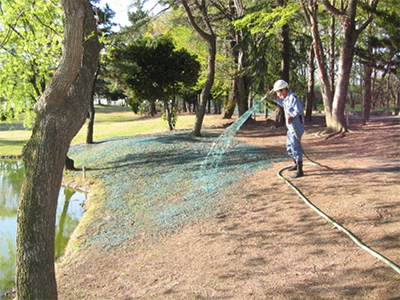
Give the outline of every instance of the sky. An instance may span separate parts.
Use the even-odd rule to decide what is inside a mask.
[[[129,4],[130,6],[131,0],[121,0],[117,1],[109,0],[101,0],[100,5],[102,7],[104,7],[107,2],[109,6],[116,14],[113,20],[116,23],[122,25],[120,26],[125,26],[129,25],[129,21],[127,16],[128,8]]]
[[[104,7],[107,2],[109,6],[115,13],[116,13],[113,22],[118,24],[122,26],[125,26],[130,25],[127,13],[128,13],[128,8],[133,0],[101,0],[100,3],[100,7]],[[156,0],[148,0],[144,6],[144,9],[149,9],[153,8],[154,4],[155,4]]]

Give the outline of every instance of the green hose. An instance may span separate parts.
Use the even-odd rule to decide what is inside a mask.
[[[332,224],[337,228],[343,232],[357,245],[395,270],[396,272],[400,274],[400,267],[387,258],[373,250],[368,247],[359,240],[348,230],[339,224],[331,218],[324,213],[309,201],[301,192],[301,191],[288,180],[282,176],[282,172],[287,169],[291,168],[291,166],[287,166],[279,170],[277,174],[279,178],[283,180],[297,193],[302,200],[318,214]]]

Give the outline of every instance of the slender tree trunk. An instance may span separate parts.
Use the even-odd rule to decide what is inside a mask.
[[[241,96],[239,90],[239,82],[238,77],[240,73],[239,58],[239,51],[238,47],[239,35],[237,31],[231,22],[229,29],[230,46],[231,58],[233,63],[232,68],[232,73],[231,86],[228,101],[229,101],[225,107],[225,113],[224,118],[231,118],[234,112],[235,106],[238,105],[239,115],[242,109],[241,106]],[[228,0],[229,17],[229,21],[234,20],[237,13],[234,0]]]
[[[168,125],[170,131],[174,130],[174,128],[172,122],[172,111],[173,107],[170,107],[168,103],[168,100],[163,100],[164,104],[164,111]]]
[[[290,83],[290,46],[289,31],[289,27],[286,23],[280,30],[280,37],[281,43],[280,47],[281,59],[281,79],[285,80],[286,82]],[[278,126],[285,126],[285,117],[284,112],[282,107],[278,106],[275,112],[275,121]],[[278,6],[285,7],[285,0],[278,0],[277,2]]]
[[[364,97],[363,116],[363,124],[365,124],[369,122],[371,106],[372,96],[372,68],[367,63],[365,66],[365,74],[364,83],[365,93]]]
[[[95,114],[95,110],[93,98],[92,100],[89,107],[88,116],[88,123],[87,128],[86,143],[88,144],[92,144],[93,142],[94,126]]]
[[[306,110],[305,121],[307,122],[311,122],[312,117],[312,113],[314,98],[315,73],[314,54],[313,47],[312,44],[309,50],[308,57],[309,64],[308,67],[308,82],[307,86],[306,105]]]
[[[94,97],[94,87],[98,77],[100,68],[100,62],[99,64],[95,75],[94,82],[92,98],[92,101],[91,101],[88,113],[88,123],[87,128],[86,143],[88,144],[92,144],[93,142],[94,126],[95,116]]]
[[[151,110],[150,112],[151,116],[153,116],[157,114],[157,110],[155,101],[151,101],[150,106],[151,106]]]
[[[92,95],[93,82],[98,64],[98,57],[101,47],[96,35],[96,22],[94,18],[92,6],[88,0],[61,0],[64,17],[64,41],[63,54],[58,68],[49,83],[45,91],[38,100],[36,108],[37,115],[32,135],[23,151],[26,176],[22,187],[18,210],[16,265],[16,272],[15,279],[17,299],[57,299],[57,287],[55,278],[54,259],[55,220],[58,195],[61,184],[63,169],[69,145],[72,139],[84,124]]]
[[[326,69],[325,59],[323,47],[321,39],[319,33],[317,17],[317,3],[313,1],[310,1],[309,9],[309,13],[311,26],[311,30],[313,38],[313,42],[314,52],[317,63],[318,70],[322,97],[324,104],[326,123],[330,122],[332,115],[332,110],[333,94],[327,70]]]
[[[230,25],[229,32],[231,57],[233,64],[233,78],[234,84],[232,84],[230,93],[234,95],[233,98],[237,101],[235,102],[238,106],[239,117],[249,109],[248,103],[249,87],[249,79],[246,73],[247,55],[245,33],[244,29],[236,30],[233,25]],[[242,0],[235,0],[237,1],[229,0],[228,5],[229,14],[228,17],[229,21],[237,20],[243,17],[245,13],[245,7]]]
[[[205,114],[205,110],[207,102],[210,96],[212,87],[214,83],[215,72],[216,48],[216,36],[212,28],[207,11],[207,7],[204,1],[200,4],[196,2],[197,6],[196,8],[199,12],[207,30],[207,32],[201,29],[198,25],[186,0],[182,0],[181,2],[188,16],[189,21],[192,26],[197,33],[207,42],[208,46],[208,57],[207,70],[208,74],[200,95],[200,102],[197,108],[196,113],[196,118],[193,130],[193,136],[201,136],[201,130]]]
[[[331,89],[334,90],[335,86],[335,60],[336,62],[335,47],[336,34],[335,21],[336,19],[334,15],[331,16],[330,33],[330,42],[329,55],[330,73],[329,71],[330,77],[330,81]],[[335,0],[333,0],[331,5],[335,5]]]
[[[187,104],[186,101],[183,100],[182,104],[182,108],[183,112],[186,112],[184,113],[188,112]]]

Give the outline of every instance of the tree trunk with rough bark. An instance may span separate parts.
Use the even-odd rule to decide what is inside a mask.
[[[201,130],[205,114],[206,105],[210,96],[211,90],[214,83],[215,73],[216,47],[216,36],[211,25],[207,11],[207,6],[205,2],[200,3],[196,3],[196,9],[198,10],[202,20],[205,25],[207,31],[203,30],[197,23],[193,15],[192,10],[186,0],[181,1],[181,2],[188,16],[189,21],[192,26],[197,33],[207,42],[208,46],[208,50],[207,77],[201,92],[200,97],[200,102],[197,108],[196,113],[196,118],[193,130],[192,132],[194,136],[201,136]]]
[[[349,7],[348,10],[350,15],[343,21],[343,37],[340,52],[340,58],[338,64],[338,72],[337,85],[334,96],[332,108],[332,116],[327,124],[327,127],[335,132],[342,132],[347,130],[347,126],[345,118],[345,107],[348,91],[350,77],[354,54],[354,48],[357,37],[355,26],[355,7]]]
[[[236,82],[234,78],[232,78],[230,92],[228,96],[224,102],[224,114],[223,119],[231,119],[234,113],[235,108],[236,104],[236,90],[235,85],[236,87]]]
[[[314,44],[314,49],[318,65],[321,86],[321,90],[324,102],[327,127],[326,133],[334,133],[345,132],[347,128],[345,117],[345,106],[348,90],[354,52],[355,43],[360,33],[369,25],[372,20],[372,15],[369,16],[366,21],[362,23],[356,20],[356,12],[358,0],[349,0],[345,8],[342,4],[339,10],[328,0],[320,0],[327,10],[339,20],[341,21],[343,34],[340,50],[338,66],[338,71],[336,89],[331,85],[324,60],[323,48],[318,29],[317,13],[318,1],[310,0],[308,7],[310,14],[311,25]],[[369,3],[372,11],[379,1],[379,0],[373,0]],[[358,29],[355,28],[357,23]]]
[[[193,133],[194,136],[201,136],[201,130],[205,114],[205,107],[211,92],[212,87],[214,83],[215,71],[216,47],[216,38],[214,34],[210,37],[209,45],[208,64],[207,71],[208,69],[208,74],[200,96],[200,102],[197,108],[196,113],[196,118]]]
[[[23,151],[23,158],[25,166],[25,179],[22,187],[18,210],[16,265],[16,272],[15,279],[17,299],[57,299],[57,287],[55,277],[54,258],[55,220],[58,195],[61,184],[63,169],[68,149],[72,139],[84,124],[92,96],[93,82],[97,67],[101,46],[97,38],[95,21],[92,6],[88,0],[61,0],[64,17],[64,42],[62,56],[59,66],[41,97],[38,100],[36,110],[37,115],[31,137]]]
[[[308,10],[310,19],[311,30],[313,41],[314,52],[317,63],[318,70],[321,89],[322,98],[324,103],[325,112],[325,116],[327,123],[331,116],[332,108],[333,94],[328,74],[326,67],[325,60],[324,51],[318,28],[317,11],[317,3],[313,1],[309,2]]]

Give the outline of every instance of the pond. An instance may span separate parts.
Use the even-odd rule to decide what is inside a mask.
[[[24,176],[24,169],[22,161],[12,160],[0,160],[0,299],[3,299],[3,295],[13,287],[14,283],[16,244],[17,218],[17,214],[19,195]],[[70,236],[78,224],[83,212],[82,203],[86,200],[87,194],[82,192],[67,188],[61,187],[59,194],[57,213],[55,245],[56,258],[61,256]]]

